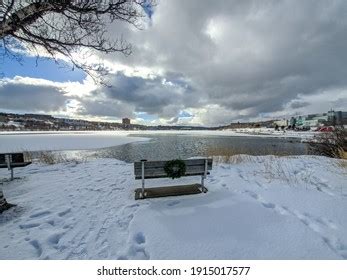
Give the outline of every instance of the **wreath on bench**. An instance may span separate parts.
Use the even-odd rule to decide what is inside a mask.
[[[182,176],[184,176],[186,171],[186,165],[184,161],[179,159],[175,159],[177,160],[172,160],[167,162],[164,167],[164,171],[166,172],[167,176],[173,178],[171,179],[179,178]]]

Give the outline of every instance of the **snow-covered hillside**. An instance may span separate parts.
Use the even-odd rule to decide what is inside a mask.
[[[260,157],[236,156],[228,163],[215,164],[207,182],[209,193],[189,196],[163,198],[134,201],[134,189],[141,184],[134,180],[132,164],[110,159],[100,159],[82,163],[73,162],[48,166],[36,163],[15,172],[18,179],[12,182],[2,179],[0,186],[9,202],[15,203],[19,206],[6,211],[0,217],[0,259],[347,259],[347,206],[346,161],[311,156],[285,157],[278,158],[271,156]],[[173,181],[169,179],[148,180],[148,186],[158,186],[200,181],[198,177],[187,177]],[[7,170],[0,170],[0,178],[8,177]]]

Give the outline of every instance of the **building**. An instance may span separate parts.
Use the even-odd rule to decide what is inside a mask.
[[[330,110],[328,113],[329,118],[329,122],[333,125],[347,125],[347,112],[338,111]]]
[[[123,126],[129,126],[131,124],[131,120],[128,118],[123,118],[122,121]]]
[[[294,127],[299,128],[304,128],[315,127],[328,126],[343,125],[347,125],[347,112],[337,111],[331,110],[326,113],[316,114],[310,114],[301,116],[291,117],[289,121],[288,120],[289,124],[293,129]]]
[[[288,120],[284,119],[282,120],[278,120],[274,121],[274,125],[276,126],[277,125],[279,127],[287,127],[288,125]]]

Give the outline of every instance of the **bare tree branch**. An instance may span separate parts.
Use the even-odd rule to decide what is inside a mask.
[[[107,24],[114,22],[114,21],[125,22],[138,28],[142,28],[140,19],[145,16],[145,9],[151,5],[153,6],[155,0],[130,0],[88,1],[74,0],[52,1],[29,1],[1,0],[0,5],[0,49],[2,49],[2,55],[9,56],[14,55],[10,50],[13,44],[9,44],[9,38],[17,40],[23,43],[31,50],[36,52],[36,56],[40,58],[43,56],[40,52],[40,48],[44,49],[50,57],[57,61],[59,54],[67,57],[75,67],[84,71],[96,81],[102,82],[102,77],[109,71],[101,64],[95,65],[91,65],[73,58],[73,54],[82,50],[86,50],[105,53],[119,52],[125,55],[131,55],[131,45],[120,36],[117,40],[112,40],[107,33]]]

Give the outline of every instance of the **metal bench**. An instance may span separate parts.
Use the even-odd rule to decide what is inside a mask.
[[[211,159],[203,158],[201,159],[193,159],[183,160],[186,168],[184,176],[201,176],[201,184],[184,185],[165,187],[145,188],[145,179],[164,178],[169,177],[164,169],[168,161],[151,161],[143,160],[134,163],[134,170],[135,180],[142,180],[142,188],[137,188],[135,191],[135,199],[140,199],[157,197],[170,196],[182,195],[191,194],[195,194],[203,192],[208,192],[204,185],[204,181],[209,174],[209,170],[212,170],[212,166],[213,160]]]
[[[33,162],[25,162],[24,159],[24,154],[22,153],[2,153],[4,154],[0,154],[0,168],[9,168],[7,169],[11,171],[11,180],[15,179],[14,178],[14,174],[13,169],[16,168],[20,167],[24,167],[32,163]]]

